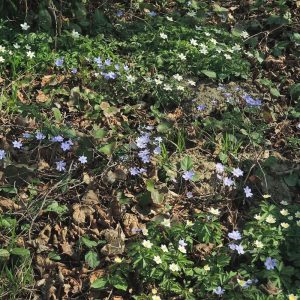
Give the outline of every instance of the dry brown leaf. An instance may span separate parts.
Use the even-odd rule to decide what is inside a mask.
[[[73,213],[73,219],[77,224],[81,224],[85,223],[88,218],[91,220],[94,212],[96,211],[91,207],[89,206],[85,206],[78,204],[74,204],[73,207],[74,212]]]
[[[133,214],[127,213],[125,213],[123,217],[123,221],[124,229],[126,235],[129,236],[135,235],[138,231],[135,229],[139,229],[140,227],[137,216]]]
[[[99,204],[99,200],[98,196],[93,190],[89,190],[83,197],[82,199],[82,203],[88,205],[92,205]]]
[[[56,75],[46,75],[42,77],[41,85],[42,87],[46,85],[52,81],[55,76]]]
[[[39,90],[38,91],[38,95],[36,97],[36,101],[39,103],[43,103],[48,101],[49,99],[50,98],[46,95],[45,95],[43,91]]]
[[[105,270],[103,269],[99,269],[101,270],[97,270],[91,273],[89,277],[89,280],[91,284],[97,279],[103,277],[105,274]]]
[[[66,254],[70,256],[73,256],[74,252],[73,248],[72,247],[69,243],[65,242],[61,244],[60,245],[60,246],[64,254]]]
[[[21,207],[12,200],[4,197],[0,196],[0,208],[3,208],[5,210],[17,210],[21,208]]]
[[[103,230],[102,235],[104,235],[105,239],[108,243],[101,249],[101,253],[105,255],[119,255],[123,253],[125,249],[125,236],[121,227],[120,224],[117,224],[116,230],[110,229]]]
[[[39,161],[38,164],[38,170],[43,171],[41,170],[46,170],[50,168],[49,164],[44,160],[43,159]]]

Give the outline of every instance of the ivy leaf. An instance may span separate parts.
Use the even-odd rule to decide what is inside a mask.
[[[104,278],[99,278],[95,280],[91,285],[92,288],[97,289],[104,289],[107,283],[107,280]]]
[[[14,248],[9,252],[13,255],[24,257],[26,257],[30,256],[30,251],[28,249],[22,248]]]
[[[9,251],[8,251],[5,249],[0,249],[0,259],[3,258],[7,259],[7,257],[8,259],[10,255]]]
[[[99,244],[96,242],[91,240],[86,237],[83,236],[81,239],[81,241],[86,247],[91,248],[95,247]]]
[[[206,76],[210,78],[215,78],[213,79],[217,78],[217,74],[213,71],[207,70],[202,70],[201,72],[206,75]]]
[[[88,264],[90,268],[94,269],[95,268],[99,265],[100,261],[98,260],[98,256],[96,252],[92,251],[89,251],[85,256],[85,260]]]
[[[191,157],[187,156],[181,161],[181,166],[182,170],[187,171],[191,170],[193,166],[193,163]]]
[[[115,147],[115,143],[112,143],[105,145],[99,148],[99,150],[100,152],[109,156],[111,156],[113,152]]]

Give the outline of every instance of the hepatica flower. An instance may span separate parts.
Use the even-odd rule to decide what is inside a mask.
[[[149,163],[150,161],[150,153],[148,149],[146,149],[144,150],[139,152],[138,155],[141,159],[143,163]]]
[[[218,286],[217,288],[212,291],[216,294],[219,295],[220,295],[224,294],[225,290],[223,289],[221,288],[223,287]]]
[[[277,262],[276,260],[271,258],[272,257],[267,257],[267,258],[264,264],[267,270],[272,270],[277,266]]]
[[[239,177],[243,176],[243,171],[239,168],[234,168],[232,172],[232,173],[235,177]]]
[[[239,254],[244,254],[245,253],[242,245],[235,245],[235,249],[238,253]]]
[[[76,74],[78,72],[77,68],[72,68],[71,71],[72,74]]]
[[[233,185],[234,185],[234,181],[230,178],[229,177],[225,177],[223,181],[224,185],[229,187]]]
[[[6,155],[6,154],[5,150],[0,149],[0,160],[4,159]]]
[[[87,157],[83,155],[81,155],[78,159],[80,163],[84,164],[87,163]]]
[[[250,95],[244,95],[243,98],[246,102],[248,105],[253,106],[261,106],[262,102],[261,100],[252,98]]]
[[[240,233],[238,232],[240,231],[233,231],[229,233],[228,232],[228,237],[234,240],[240,240],[242,238]]]
[[[61,148],[63,151],[67,151],[70,150],[71,146],[71,145],[67,140],[66,142],[62,142],[61,144]]]
[[[60,135],[56,136],[55,136],[51,138],[51,141],[54,142],[61,142],[65,139],[61,136]]]
[[[183,177],[183,179],[187,180],[185,181],[191,180],[192,180],[192,179],[195,174],[193,171],[185,171],[182,177]]]
[[[27,138],[26,139],[31,137],[31,134],[27,132],[25,132],[24,134],[23,132],[23,136],[22,134],[23,138]]]
[[[46,138],[46,137],[43,133],[39,132],[37,132],[35,136],[37,140],[42,140]]]
[[[244,189],[245,197],[248,198],[252,197],[253,195],[252,191],[251,190],[247,185]]]
[[[161,154],[161,148],[162,147],[158,146],[153,150],[153,153],[158,155]]]
[[[193,197],[193,196],[192,192],[187,192],[186,195],[188,199],[189,197],[189,199]]]
[[[216,166],[216,172],[220,174],[224,172],[224,165],[220,163],[217,163]]]
[[[116,16],[119,17],[123,16],[124,14],[125,13],[121,10],[119,10],[116,12]]]
[[[62,160],[57,162],[56,163],[56,169],[61,172],[64,171],[65,171],[66,163]]]
[[[14,148],[21,149],[21,148],[23,145],[21,141],[13,141],[13,143],[12,143]]]
[[[197,110],[200,111],[201,111],[205,110],[206,106],[207,105],[202,104],[202,105],[197,106]]]
[[[149,11],[151,12],[148,12],[148,14],[150,17],[154,17],[158,14],[157,13],[153,11]]]
[[[55,60],[55,65],[58,67],[62,67],[64,62],[64,58],[59,58]]]

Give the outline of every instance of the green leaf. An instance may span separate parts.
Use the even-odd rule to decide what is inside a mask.
[[[58,254],[54,252],[50,252],[48,255],[49,259],[56,261],[60,261],[61,259],[60,255],[58,255]]]
[[[273,96],[278,97],[281,95],[279,91],[275,88],[270,88],[270,91]]]
[[[201,72],[205,75],[210,78],[215,78],[213,79],[217,78],[217,74],[213,71],[207,70],[202,70]]]
[[[187,156],[181,161],[181,166],[182,170],[187,171],[191,170],[193,166],[193,163],[191,157]]]
[[[66,205],[62,205],[57,202],[58,201],[53,201],[46,209],[47,212],[54,212],[60,215],[61,215],[68,212],[68,207]]]
[[[81,241],[86,247],[91,248],[95,247],[99,244],[96,242],[91,240],[86,237],[82,236],[84,237],[81,237]]]
[[[151,192],[155,190],[155,188],[154,181],[150,179],[146,181],[146,184],[147,190]]]
[[[55,107],[53,108],[52,109],[54,116],[54,117],[57,122],[61,122],[62,120],[62,115],[59,109]]]
[[[97,289],[104,289],[108,281],[106,280],[108,279],[103,278],[99,278],[95,280],[91,285],[92,288]]]
[[[115,147],[115,143],[112,143],[108,144],[99,148],[99,151],[104,154],[110,156],[111,156],[113,152]]]
[[[284,180],[286,184],[290,187],[292,187],[296,186],[297,182],[298,182],[298,178],[299,178],[297,174],[291,174],[289,175],[284,177]]]
[[[166,122],[164,122],[160,123],[157,127],[157,131],[161,133],[163,133],[167,132],[172,128],[171,124]]]
[[[92,132],[93,137],[97,139],[103,139],[106,135],[107,132],[102,128],[94,128],[94,130]]]
[[[10,255],[9,251],[8,251],[5,249],[0,249],[0,259],[3,258],[7,259],[7,257],[8,259]]]
[[[13,255],[19,256],[26,257],[30,256],[30,251],[28,249],[22,248],[12,248],[14,249],[10,250],[10,253]]]
[[[289,90],[290,91],[290,95],[292,99],[297,100],[299,97],[300,99],[300,83],[295,83],[297,84],[292,85]]]
[[[85,260],[88,264],[90,268],[94,269],[95,268],[100,264],[100,261],[98,260],[98,256],[96,252],[92,251],[89,251],[85,256]]]

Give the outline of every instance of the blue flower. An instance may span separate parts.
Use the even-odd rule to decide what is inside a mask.
[[[267,257],[267,258],[264,264],[267,270],[272,270],[277,266],[277,262],[276,260],[271,258],[272,257]]]
[[[66,163],[62,160],[57,162],[56,163],[56,169],[61,172],[64,171],[65,171],[65,169]]]
[[[185,171],[182,177],[186,180],[192,180],[192,179],[195,174],[193,171]]]
[[[229,233],[228,236],[230,238],[234,240],[240,240],[242,238],[240,233],[238,232],[240,231],[233,231]]]
[[[225,290],[223,289],[221,288],[223,287],[218,286],[217,288],[212,291],[216,294],[219,295],[220,295],[224,294]]]
[[[55,60],[55,65],[58,67],[62,67],[64,62],[64,58],[59,58]]]
[[[154,149],[153,153],[154,151],[154,154],[159,154],[157,155],[161,154],[161,148],[162,147],[158,146]]]
[[[99,65],[103,64],[102,63],[101,57],[96,57],[95,59],[94,57],[94,62]]]
[[[24,132],[22,136],[24,137],[22,138],[30,138],[31,136],[31,134],[26,132],[25,133]]]
[[[254,99],[249,95],[244,95],[243,98],[246,102],[248,105],[253,106],[260,106],[262,105],[262,101],[259,99]]]
[[[149,163],[150,161],[150,153],[148,149],[146,149],[144,150],[139,152],[138,155],[141,159],[143,162],[144,163]]]
[[[62,142],[61,145],[61,149],[64,151],[70,150],[71,146],[70,142],[68,141],[64,142]]]
[[[22,149],[21,148],[23,145],[21,141],[13,141],[13,147],[18,149]]]
[[[157,13],[153,11],[149,11],[151,12],[148,12],[148,15],[152,17],[154,17],[158,14]]]
[[[51,138],[51,141],[54,142],[62,142],[64,138],[62,136],[58,135],[59,136],[55,136]]]
[[[78,69],[76,68],[72,68],[71,71],[72,74],[76,74],[78,71]]]
[[[110,66],[111,64],[111,60],[110,59],[106,59],[104,63],[105,65]]]
[[[116,16],[119,17],[120,17],[124,15],[124,11],[120,10],[119,10],[116,12]]]
[[[78,160],[81,161],[79,162],[83,164],[87,163],[87,157],[83,155],[78,158]]]
[[[6,155],[6,154],[5,150],[0,149],[0,160],[4,159]]]
[[[207,105],[202,104],[202,105],[197,106],[197,110],[200,111],[201,111],[205,110],[206,106]]]
[[[46,137],[43,133],[39,132],[37,132],[35,136],[37,140],[42,140],[46,138]]]

